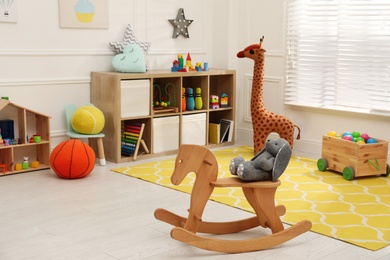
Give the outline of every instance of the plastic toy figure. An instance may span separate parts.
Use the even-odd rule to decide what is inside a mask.
[[[194,110],[195,106],[194,96],[193,93],[193,89],[191,88],[187,88],[187,100],[186,104],[187,110],[191,111]]]
[[[220,104],[221,107],[227,107],[228,105],[228,95],[226,93],[222,93],[221,95]]]
[[[186,98],[185,93],[185,89],[183,86],[182,91],[182,111],[185,111],[186,109]]]
[[[210,95],[210,108],[213,109],[218,109],[219,107],[219,97],[216,95]]]
[[[28,157],[25,157],[23,158],[22,169],[28,169],[29,167]]]

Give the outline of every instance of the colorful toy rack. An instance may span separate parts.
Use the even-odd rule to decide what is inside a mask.
[[[123,128],[121,142],[121,154],[124,156],[133,156],[133,159],[136,160],[138,155],[139,149],[141,144],[144,150],[145,151],[141,154],[145,153],[149,153],[149,150],[146,144],[142,138],[143,132],[144,132],[145,124],[141,123],[131,122],[126,122],[123,124]]]

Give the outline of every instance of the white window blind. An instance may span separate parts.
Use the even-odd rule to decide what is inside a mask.
[[[360,112],[374,114],[383,114],[390,115],[390,0],[288,0],[287,5],[287,58],[285,104],[306,106]]]

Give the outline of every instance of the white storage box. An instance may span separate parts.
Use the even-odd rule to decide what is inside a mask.
[[[182,120],[182,144],[188,144],[205,145],[206,143],[206,113],[198,113],[200,114],[183,115]]]
[[[179,116],[171,116],[167,117],[153,118],[153,152],[156,153],[173,150],[177,150],[179,147]]]
[[[121,80],[121,118],[133,117],[140,116],[146,116],[150,115],[150,79],[146,79],[142,80]]]

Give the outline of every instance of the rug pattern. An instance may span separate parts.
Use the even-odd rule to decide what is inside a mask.
[[[293,156],[285,172],[280,178],[282,183],[276,193],[276,204],[285,205],[287,210],[286,215],[282,217],[283,223],[294,224],[304,219],[309,219],[313,223],[312,231],[371,250],[378,250],[390,244],[390,178],[380,177],[359,178],[352,181],[347,181],[338,173],[328,171],[322,172],[317,170],[316,160]],[[112,169],[112,171],[127,175],[187,193],[191,193],[192,186],[194,182],[195,174],[189,174],[183,182],[178,186],[171,184],[170,179],[174,165],[174,158],[165,160]],[[228,167],[230,161],[233,157],[241,155],[248,160],[253,157],[253,147],[243,146],[213,151],[219,163],[219,178],[231,177]],[[210,199],[218,202],[244,210],[253,212],[240,189],[236,188],[216,188]]]

